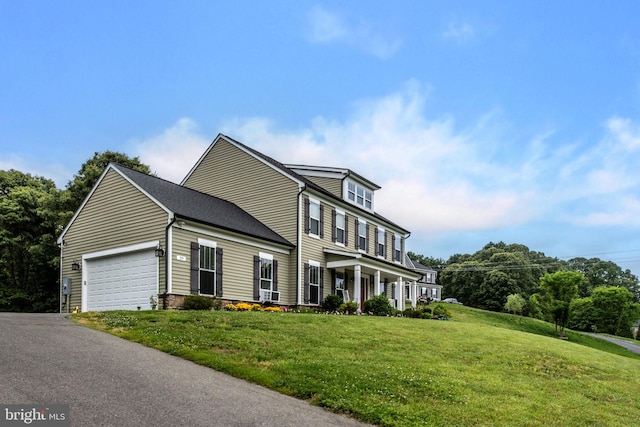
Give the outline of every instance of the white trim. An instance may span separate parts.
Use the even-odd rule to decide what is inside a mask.
[[[82,258],[83,262],[90,259],[103,257],[115,255],[124,253],[128,252],[132,252],[139,251],[147,249],[155,248],[159,245],[160,241],[158,240],[151,241],[117,248],[116,248],[84,254],[83,253]],[[84,264],[83,266],[83,272],[84,270]]]
[[[168,230],[167,235],[167,239],[165,251],[166,251],[165,256],[167,257],[166,268],[165,275],[166,273],[166,287],[165,292],[169,295],[172,291],[172,285],[173,263],[173,228],[173,224]]]
[[[211,241],[212,240],[205,239],[198,237],[197,240],[198,244],[202,246],[205,246],[213,248],[217,248],[217,242]]]
[[[311,266],[319,267],[321,266],[320,262],[311,260],[309,260],[308,263]]]
[[[262,253],[264,252],[259,252],[259,258],[263,259],[272,260],[273,260],[273,256],[272,254]]]
[[[321,227],[321,209],[322,204],[321,201],[310,196],[308,197],[309,203],[309,231],[308,236],[320,239]],[[312,217],[311,212],[311,204],[317,204],[318,208],[318,217],[316,218]],[[311,223],[312,219],[317,221],[318,225],[318,234],[311,232]]]
[[[289,255],[290,250],[275,246],[271,246],[265,243],[264,240],[257,238],[242,237],[235,234],[226,234],[218,231],[214,231],[195,225],[186,224],[180,228],[183,230],[188,231],[220,239],[224,239],[235,243],[239,243],[274,252]]]

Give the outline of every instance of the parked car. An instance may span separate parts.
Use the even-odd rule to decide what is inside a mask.
[[[461,301],[460,303],[456,298],[447,298],[442,301],[446,303],[456,304],[460,304],[462,305]]]

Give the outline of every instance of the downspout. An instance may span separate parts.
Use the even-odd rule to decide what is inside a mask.
[[[169,287],[168,289],[169,281],[169,265],[171,254],[171,246],[169,240],[169,236],[170,230],[174,223],[175,223],[177,219],[174,214],[173,216],[168,224],[165,229],[165,244],[166,248],[165,255],[165,290],[163,298],[163,310],[167,310],[167,302]]]
[[[302,233],[300,229],[300,219],[302,214],[301,210],[302,204],[302,194],[306,189],[306,184],[302,184],[299,189],[297,200],[298,207],[297,211],[297,252],[296,275],[296,305],[301,305],[301,287],[302,279],[300,275],[301,273],[301,269],[302,255],[301,251],[302,243]]]
[[[63,297],[62,293],[63,275],[63,270],[64,248],[64,240],[62,240],[59,246],[60,246],[60,258],[59,265],[60,263],[59,269],[60,267],[59,288],[59,312],[63,314]],[[68,303],[67,306],[68,308]]]

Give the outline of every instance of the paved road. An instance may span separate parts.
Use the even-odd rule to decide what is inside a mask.
[[[640,354],[640,346],[636,344],[620,339],[604,335],[592,333],[584,333],[587,335],[614,343],[625,348],[634,353]]]
[[[334,414],[300,401],[161,352],[97,331],[77,325],[61,315],[0,313],[0,404],[70,404],[71,426],[338,426],[360,426],[364,425],[343,416]]]

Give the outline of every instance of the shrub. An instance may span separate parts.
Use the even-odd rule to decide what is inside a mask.
[[[349,302],[344,303],[339,307],[338,311],[343,313],[346,314],[355,314],[359,308],[358,303],[354,302],[355,301],[351,301]]]
[[[335,294],[331,294],[326,297],[322,303],[322,306],[325,311],[333,312],[337,311],[344,302],[343,298],[340,296]]]
[[[214,298],[198,295],[190,295],[185,297],[183,305],[183,310],[211,310],[214,304]]]
[[[403,312],[403,316],[412,318],[431,319],[433,316],[431,308],[424,306],[419,306],[415,309],[411,308],[412,307],[406,308]]]
[[[388,299],[385,295],[381,294],[376,296],[371,299],[367,300],[364,304],[364,308],[365,312],[370,313],[377,316],[390,316],[393,309]]]
[[[449,311],[445,306],[439,304],[434,306],[432,310],[433,316],[440,318],[447,318],[451,317],[451,315]]]

